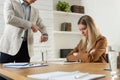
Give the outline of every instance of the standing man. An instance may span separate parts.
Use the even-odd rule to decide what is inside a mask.
[[[34,56],[33,55],[33,33],[39,31],[41,32],[40,41],[43,42],[47,41],[48,39],[48,35],[46,31],[46,28],[41,21],[42,21],[40,17],[39,16],[39,10],[33,7],[31,4],[35,2],[37,0],[6,0],[4,6],[4,11],[5,27],[4,33],[1,38],[0,43],[0,63],[15,62],[30,62],[30,57]]]

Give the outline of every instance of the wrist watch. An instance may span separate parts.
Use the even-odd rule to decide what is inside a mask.
[[[41,34],[47,36],[49,35],[46,33]]]

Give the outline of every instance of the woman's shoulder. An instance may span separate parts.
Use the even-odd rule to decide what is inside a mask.
[[[97,40],[102,40],[100,39],[104,40],[108,40],[107,39],[105,36],[101,35],[100,34],[97,38]]]

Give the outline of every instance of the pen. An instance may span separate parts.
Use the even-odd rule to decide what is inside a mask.
[[[86,76],[90,74],[89,73],[85,73],[83,74],[79,74],[75,75],[75,79],[78,79]]]
[[[110,68],[106,68],[103,70],[110,71],[112,70]]]

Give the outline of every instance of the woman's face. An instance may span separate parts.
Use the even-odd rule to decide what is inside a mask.
[[[87,25],[79,24],[78,26],[81,33],[81,34],[87,38],[88,36],[88,30],[86,26]]]

